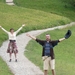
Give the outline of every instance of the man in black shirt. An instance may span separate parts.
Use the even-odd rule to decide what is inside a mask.
[[[43,49],[42,53],[43,65],[44,71],[44,75],[47,75],[48,74],[48,70],[50,66],[51,67],[52,73],[52,75],[56,75],[55,72],[55,60],[53,48],[55,46],[60,42],[64,40],[66,38],[60,38],[62,39],[52,41],[50,38],[50,35],[48,33],[46,36],[46,40],[42,40],[35,38],[37,37],[32,36],[29,34],[26,35],[31,38],[37,42],[41,45],[42,45]]]

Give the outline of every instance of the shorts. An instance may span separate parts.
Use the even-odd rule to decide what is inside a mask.
[[[45,56],[41,57],[43,58],[43,69],[45,70],[49,70],[50,67],[52,71],[54,68],[55,70],[55,59],[51,59],[51,57]]]

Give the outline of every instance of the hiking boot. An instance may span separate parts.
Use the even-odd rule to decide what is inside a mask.
[[[15,59],[15,62],[17,62],[17,59]]]

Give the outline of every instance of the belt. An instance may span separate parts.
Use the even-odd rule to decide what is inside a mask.
[[[16,40],[8,40],[11,42],[16,42]]]

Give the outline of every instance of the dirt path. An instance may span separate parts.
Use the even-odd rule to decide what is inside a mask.
[[[8,43],[8,40],[4,42],[0,49],[0,55],[7,64],[12,72],[15,74],[13,75],[43,75],[43,73],[38,66],[35,65],[24,56],[24,54],[25,48],[28,43],[31,39],[25,35],[27,34],[25,33],[22,34],[17,36],[17,43],[19,52],[18,55],[18,62],[15,62],[14,57],[14,55],[12,59],[13,59],[12,62],[9,62],[9,56],[6,52]],[[36,36],[37,36],[37,33],[39,35],[40,34],[47,31],[57,29],[66,28],[64,27],[75,25],[75,22],[71,22],[73,23],[68,24],[64,26],[63,24],[63,26],[59,26],[55,27],[42,30],[30,31],[29,34]]]

